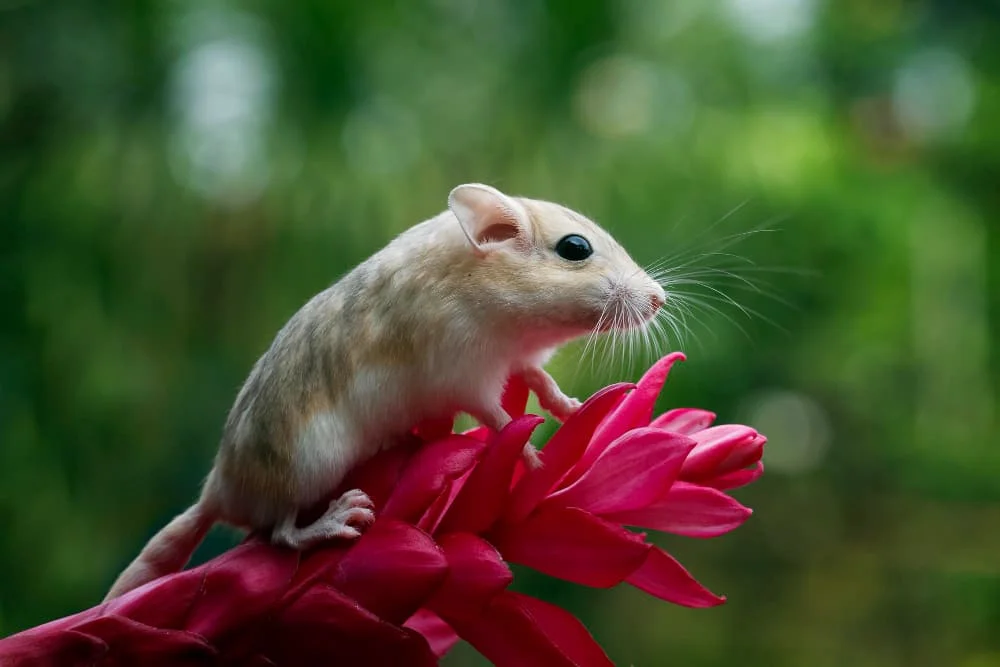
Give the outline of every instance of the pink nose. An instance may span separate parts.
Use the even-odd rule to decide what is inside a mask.
[[[650,296],[650,302],[653,312],[657,311],[663,306],[665,301],[664,297],[659,294],[654,294]]]

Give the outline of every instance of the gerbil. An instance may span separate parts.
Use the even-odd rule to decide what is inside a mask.
[[[640,326],[660,309],[666,294],[610,235],[584,216],[556,204],[506,195],[484,184],[457,186],[448,197],[448,210],[411,228],[303,306],[279,332],[270,347],[256,363],[236,399],[225,424],[217,456],[197,502],[156,534],[116,581],[105,598],[111,599],[155,578],[182,569],[213,523],[224,522],[241,528],[269,530],[272,542],[300,550],[327,538],[354,538],[374,517],[368,497],[358,489],[343,494],[314,524],[296,527],[297,511],[319,501],[339,484],[352,467],[400,438],[420,422],[466,412],[490,428],[499,430],[511,420],[499,401],[509,377],[520,374],[546,410],[562,421],[580,405],[565,395],[542,366],[560,345],[591,332]],[[524,449],[528,464],[537,464],[537,453],[530,444]]]

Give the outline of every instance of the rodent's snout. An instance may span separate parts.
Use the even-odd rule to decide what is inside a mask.
[[[649,299],[652,313],[656,313],[665,303],[665,299],[664,295],[658,294],[652,294]]]
[[[654,281],[653,284],[653,290],[649,296],[650,312],[650,317],[656,314],[665,303],[666,299],[666,294],[663,288],[659,284]]]

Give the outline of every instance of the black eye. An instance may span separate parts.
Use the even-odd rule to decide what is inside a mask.
[[[589,241],[580,235],[571,234],[562,238],[556,245],[555,249],[557,254],[563,258],[572,261],[581,261],[586,259],[593,254],[593,250]]]

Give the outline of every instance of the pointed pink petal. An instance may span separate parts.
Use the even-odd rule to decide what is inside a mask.
[[[512,375],[508,380],[503,393],[501,401],[501,405],[510,417],[515,419],[525,414],[527,404],[529,396],[529,389],[523,378],[519,375]]]
[[[253,641],[247,648],[263,655],[276,665],[418,665],[422,667],[437,666],[437,660],[424,637],[414,630],[387,623],[359,605],[356,601],[330,586],[316,586],[307,591],[273,616],[250,637]],[[243,664],[242,656],[227,655],[227,664]]]
[[[641,426],[649,426],[654,405],[670,370],[675,363],[685,359],[684,353],[676,352],[664,357],[654,364],[637,383],[636,388],[603,422],[597,430],[586,451],[570,475],[570,481],[581,475],[613,441],[628,431]]]
[[[458,495],[465,482],[472,473],[473,467],[454,480],[448,483],[443,491],[431,504],[417,523],[417,527],[430,534],[434,534],[438,525]]]
[[[641,537],[579,509],[554,506],[548,507],[543,504],[523,522],[515,525],[501,525],[490,541],[496,545],[505,560],[522,564],[555,577],[594,587],[609,587],[617,584],[641,566],[650,547]]]
[[[729,456],[720,465],[720,474],[725,474],[732,471],[744,469],[760,461],[767,440],[765,436],[757,433],[752,441],[739,448],[734,449]]]
[[[507,499],[515,464],[520,460],[522,450],[536,427],[544,421],[540,416],[526,415],[514,420],[492,439],[479,462],[473,470],[439,527],[439,532],[453,532],[464,531],[474,533],[484,533],[498,518]]]
[[[444,491],[448,482],[460,476],[474,465],[485,445],[471,438],[459,435],[454,435],[444,439],[426,444],[413,455],[402,474],[394,491],[381,511],[376,510],[379,517],[394,518],[412,522],[422,516],[434,499]]]
[[[529,596],[505,590],[483,614],[477,617],[446,617],[459,634],[497,667],[612,667],[613,664],[580,621],[563,609]]]
[[[444,553],[427,534],[407,524],[389,519],[379,519],[363,534],[341,560],[332,584],[345,594],[353,598],[363,607],[390,623],[401,624],[425,603],[447,576],[448,564]]]
[[[760,458],[763,446],[763,437],[750,427],[741,425],[722,425],[711,427],[690,436],[697,444],[685,462],[681,474],[682,479],[692,481],[712,477],[746,467]]]
[[[602,515],[605,519],[626,525],[699,538],[715,537],[733,530],[744,522],[752,514],[751,510],[729,496],[715,489],[676,481],[665,497],[645,507]]]
[[[653,596],[682,606],[699,608],[715,606],[725,602],[725,597],[717,596],[705,588],[676,560],[658,547],[654,547],[649,550],[647,558],[642,567],[626,579],[628,583]]]
[[[481,612],[493,598],[510,585],[514,577],[493,545],[474,535],[467,533],[453,533],[439,537],[439,543],[446,556],[449,568],[447,577],[429,604],[437,611],[471,617]]]
[[[620,383],[606,387],[593,395],[560,427],[541,451],[542,467],[528,472],[516,484],[508,501],[504,520],[511,522],[521,521],[528,515],[578,460],[601,421],[623,400],[625,393],[635,386],[627,383]]]
[[[545,502],[583,509],[598,515],[643,507],[666,493],[676,478],[686,457],[695,445],[694,441],[685,436],[647,427],[633,430],[623,435],[608,447],[587,471],[572,485],[551,495]]]
[[[764,472],[764,464],[759,460],[753,467],[746,469],[738,470],[719,476],[702,481],[701,484],[720,490],[727,490],[737,488],[751,483],[757,480]]]
[[[413,629],[421,634],[427,641],[437,658],[441,658],[448,653],[460,638],[451,627],[439,616],[427,609],[421,609],[405,622],[404,627]]]
[[[669,411],[654,419],[650,425],[665,430],[686,435],[689,435],[707,428],[713,423],[716,417],[715,413],[697,408],[678,408]]]

